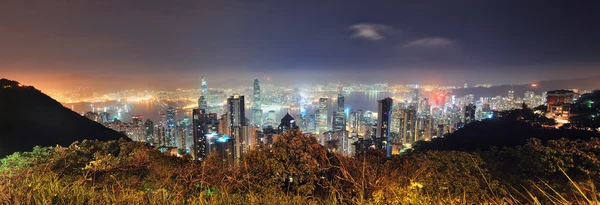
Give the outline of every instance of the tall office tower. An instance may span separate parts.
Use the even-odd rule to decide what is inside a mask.
[[[338,95],[337,102],[338,100],[337,106],[338,104],[336,111],[334,111],[333,116],[333,123],[332,129],[334,132],[337,131],[342,131],[346,130],[346,120],[344,102],[344,97],[340,92]]]
[[[175,122],[175,114],[176,116],[175,110],[173,107],[169,107],[166,111],[166,119],[165,138],[165,146],[172,147],[176,146],[176,137],[174,132],[176,123]]]
[[[386,156],[391,157],[391,151],[390,128],[390,124],[392,113],[393,100],[390,98],[386,98],[378,101],[378,115],[376,135],[376,139],[378,148],[386,150]]]
[[[363,124],[365,124],[364,119],[364,114],[363,110],[359,110],[357,111],[356,112],[356,118],[357,123],[356,126],[356,131],[359,137],[362,137],[364,132],[364,128]]]
[[[218,133],[219,133],[223,135],[231,136],[231,130],[228,115],[226,114],[222,114],[218,124]]]
[[[155,141],[154,143],[154,123],[149,119],[148,118],[144,124],[145,133],[146,143],[151,144],[149,145],[154,145]]]
[[[357,112],[355,111],[350,111],[348,117],[347,123],[348,131],[351,133],[357,133],[358,129],[359,121],[358,122]]]
[[[320,134],[321,134],[327,131],[328,129],[328,112],[327,108],[328,102],[328,98],[320,98],[319,100],[319,104],[317,120],[317,133]]]
[[[193,149],[193,140],[194,142],[193,135],[193,123],[191,119],[187,116],[185,116],[180,122],[180,127],[182,132],[182,136],[183,146],[179,148],[181,148],[185,149],[191,153]]]
[[[313,114],[309,115],[309,116],[307,128],[308,132],[315,133],[316,133],[317,128],[316,125],[317,125],[316,118],[316,114]]]
[[[275,127],[276,111],[274,110],[269,110],[267,114],[266,122],[267,126],[271,126]]]
[[[228,109],[228,115],[230,127],[231,131],[230,132],[233,138],[234,142],[234,157],[237,159],[241,158],[241,156],[245,147],[248,135],[245,112],[244,96],[234,95],[227,99]]]
[[[403,107],[399,106],[393,106],[392,111],[390,126],[390,138],[392,143],[395,144],[402,144],[403,142],[401,135],[402,132],[401,129],[404,117],[405,110]]]
[[[207,129],[207,115],[205,114],[205,110],[201,109],[193,109],[192,111],[193,137],[192,148],[191,152],[193,158],[201,161],[206,158],[208,154],[206,149],[208,144],[206,135],[208,134]]]
[[[418,103],[419,101],[419,91],[418,89],[414,89],[411,94],[411,101],[412,99],[411,103]]]
[[[255,79],[254,82],[253,88],[254,94],[252,112],[252,123],[256,125],[262,125],[262,118],[263,112],[261,108],[261,100],[260,83],[258,79]]]
[[[229,137],[231,136],[224,135],[220,137],[215,139],[215,150],[219,156],[223,161],[223,164],[228,166],[232,164],[235,158],[235,144],[234,140]]]
[[[515,91],[511,90],[509,91],[508,92],[508,97],[510,100],[514,100],[515,95],[514,97],[514,92]]]
[[[207,110],[207,104],[206,97],[203,95],[199,97],[198,102],[198,109],[202,109]]]
[[[417,141],[416,133],[417,115],[416,109],[412,106],[407,107],[409,108],[402,109],[402,118],[400,124],[399,131],[400,129],[400,135],[399,137],[403,144],[411,144]]]
[[[475,120],[475,118],[476,106],[472,104],[468,104],[470,105],[465,106],[464,117],[464,124],[467,124]]]
[[[202,76],[201,79],[201,95],[203,96],[207,96],[208,92],[207,83],[207,81],[206,81],[204,76]]]

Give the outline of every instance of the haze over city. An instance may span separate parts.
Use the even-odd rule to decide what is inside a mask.
[[[0,204],[393,204],[600,204],[600,51],[600,1],[516,0],[195,0],[0,0]]]
[[[597,12],[600,8],[596,2],[573,4],[562,1],[501,1],[495,2],[473,1],[369,1],[262,1],[180,1],[176,4],[166,4],[159,0],[128,1],[112,0],[104,1],[2,0],[0,11],[0,72],[3,76],[48,89],[83,86],[112,91],[119,89],[172,89],[197,87],[201,75],[210,76],[213,86],[234,87],[236,82],[270,78],[274,84],[343,82],[350,83],[446,84],[479,83],[502,84],[525,83],[542,80],[582,77],[600,74],[598,54],[600,46],[596,39],[600,34]]]

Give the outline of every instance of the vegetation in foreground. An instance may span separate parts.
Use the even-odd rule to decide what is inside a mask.
[[[303,136],[299,133],[287,132],[270,147],[252,151],[232,167],[213,154],[204,162],[164,155],[156,150],[141,143],[121,141],[84,141],[74,143],[68,147],[35,147],[32,152],[16,153],[0,160],[0,204],[7,204],[350,204],[562,204],[566,203],[599,204],[599,194],[596,189],[600,176],[600,139],[580,140],[552,140],[544,142],[532,138],[524,145],[511,148],[494,148],[483,151],[413,151],[387,160],[382,152],[373,151],[353,158],[341,156],[328,152],[312,138]]]

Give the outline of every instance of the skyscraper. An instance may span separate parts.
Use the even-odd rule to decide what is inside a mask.
[[[392,113],[392,109],[393,101],[391,98],[387,98],[378,101],[378,115],[376,135],[377,148],[386,150],[386,156],[391,157],[391,150],[390,129],[390,125]]]
[[[208,94],[207,85],[207,83],[204,76],[202,76],[201,81],[201,95],[198,100],[198,109],[202,109],[206,111],[207,111],[207,100],[206,98]]]
[[[146,143],[152,145],[155,143],[154,140],[154,123],[149,119],[148,118],[144,124],[145,133]]]
[[[246,123],[244,101],[244,96],[234,95],[227,99],[228,108],[228,115],[231,132],[234,142],[234,157],[237,159],[241,158],[242,152],[247,149],[248,127]]]
[[[199,97],[198,102],[198,109],[208,110],[207,109],[207,103],[206,99],[204,95],[203,95]]]
[[[476,106],[472,104],[468,104],[470,105],[465,106],[464,117],[464,124],[467,124],[475,120],[475,118]]]
[[[173,107],[169,107],[166,111],[166,119],[165,138],[165,146],[172,147],[176,146],[176,137],[174,132],[176,124],[175,119],[175,114],[176,116],[175,110]]]
[[[261,106],[261,98],[260,83],[258,79],[255,79],[254,82],[253,88],[254,93],[252,113],[252,123],[256,125],[262,125],[262,118],[263,112]]]
[[[202,96],[206,96],[208,94],[207,81],[206,81],[204,76],[202,76],[201,79],[201,92]]]
[[[320,98],[319,101],[319,107],[317,111],[318,112],[317,121],[317,133],[320,134],[321,134],[327,131],[328,129],[328,109],[327,111],[328,98]]]
[[[192,150],[192,158],[199,160],[204,160],[207,155],[207,144],[208,144],[206,136],[207,132],[207,117],[205,113],[205,110],[201,109],[193,109],[192,112],[193,126],[193,130],[192,137],[193,135]]]
[[[332,129],[335,133],[335,131],[341,131],[346,130],[346,120],[345,113],[344,100],[344,96],[340,93],[338,94],[337,103],[337,108],[335,112],[334,110],[333,123]]]

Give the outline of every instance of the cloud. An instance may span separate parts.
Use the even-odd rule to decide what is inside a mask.
[[[423,38],[409,42],[402,47],[447,47],[451,46],[455,44],[455,42],[449,39],[441,37],[426,37],[428,38]]]
[[[386,25],[380,24],[361,23],[363,24],[356,24],[349,27],[349,29],[353,31],[351,38],[358,38],[376,41],[377,40],[382,40],[386,38],[383,34],[391,29],[391,27]]]

